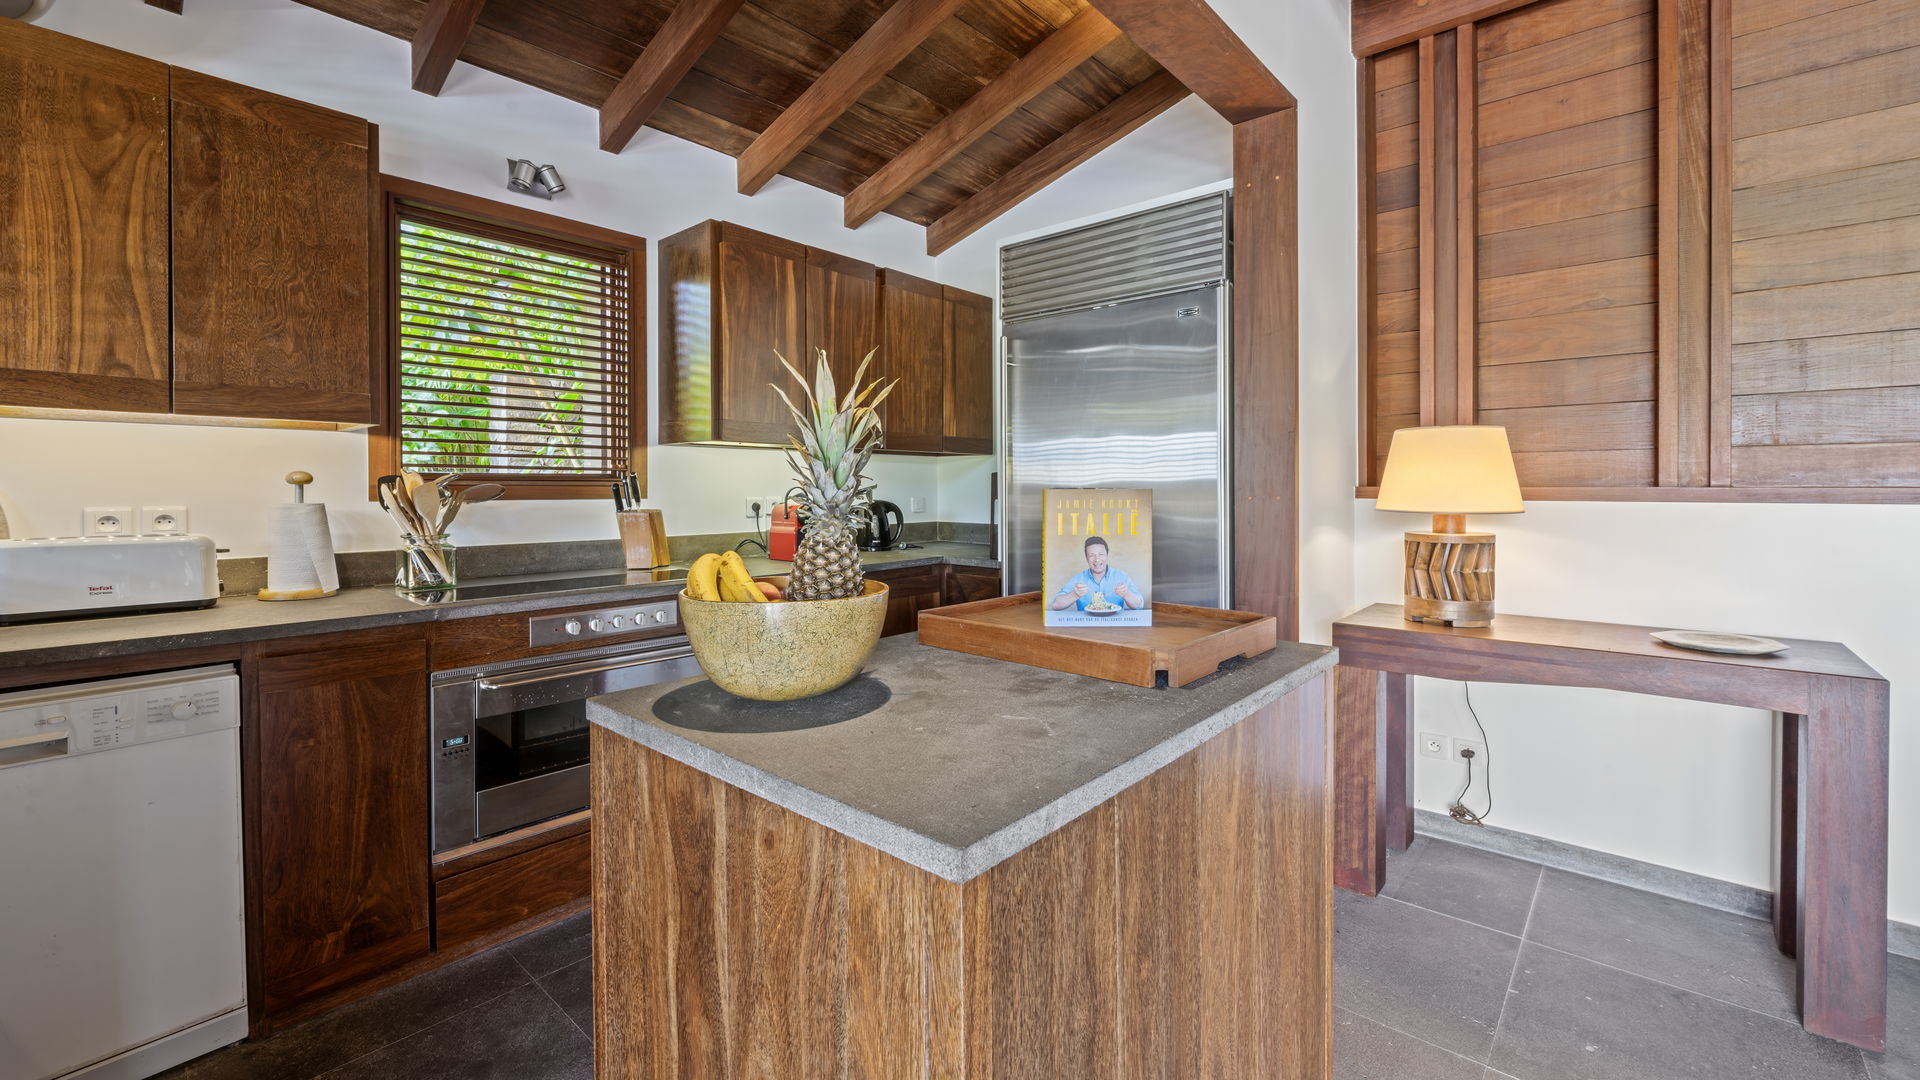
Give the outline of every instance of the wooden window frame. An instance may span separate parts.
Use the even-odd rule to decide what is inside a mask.
[[[1521,493],[1531,501],[1581,501],[1920,504],[1920,486],[1734,487],[1731,474],[1730,216],[1729,119],[1730,81],[1729,0],[1657,0],[1657,260],[1664,269],[1657,292],[1655,483],[1647,486],[1528,486]],[[1473,380],[1473,213],[1473,70],[1470,47],[1477,23],[1542,0],[1441,0],[1417,13],[1390,0],[1356,0],[1353,37],[1358,73],[1359,288],[1357,498],[1375,498],[1382,455],[1376,451],[1374,362],[1373,61],[1384,52],[1416,42],[1421,57],[1421,424],[1475,423],[1478,411]],[[1461,136],[1453,147],[1427,125],[1437,122]],[[1464,288],[1441,288],[1450,272]],[[1428,206],[1429,199],[1448,195],[1445,206]],[[1450,168],[1453,179],[1433,175]],[[1450,59],[1458,68],[1439,70]]]
[[[380,258],[377,271],[376,348],[381,360],[377,397],[378,422],[370,432],[368,447],[369,499],[376,498],[377,478],[399,472],[399,380],[398,225],[401,206],[412,206],[473,223],[478,230],[535,236],[562,244],[624,251],[627,255],[629,310],[626,336],[627,366],[629,468],[637,475],[643,497],[648,487],[647,456],[646,239],[555,215],[382,173],[373,230]],[[501,484],[507,499],[608,499],[612,478],[485,478]]]

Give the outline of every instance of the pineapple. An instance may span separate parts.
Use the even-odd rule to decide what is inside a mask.
[[[804,412],[777,386],[773,387],[792,413],[799,430],[786,454],[797,476],[801,508],[806,518],[805,532],[795,553],[785,598],[794,601],[841,599],[863,594],[864,578],[855,537],[859,522],[867,513],[874,487],[862,473],[881,437],[882,427],[876,408],[895,385],[880,386],[878,380],[840,400],[825,351],[816,349],[816,372],[813,386],[781,355],[780,362],[807,393]],[[875,354],[868,352],[852,381],[856,388]]]

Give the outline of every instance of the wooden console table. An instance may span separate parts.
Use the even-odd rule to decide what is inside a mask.
[[[1792,648],[1775,658],[1726,656],[1678,649],[1651,639],[1649,627],[1502,615],[1487,628],[1454,628],[1407,622],[1399,605],[1376,604],[1333,623],[1340,664],[1337,674],[1335,879],[1343,888],[1373,896],[1384,883],[1386,846],[1403,851],[1413,840],[1412,756],[1408,730],[1412,674],[1452,680],[1602,688],[1772,710],[1781,713],[1780,872],[1774,899],[1775,936],[1781,951],[1798,957],[1798,995],[1806,1030],[1876,1051],[1885,1042],[1889,689],[1886,680],[1839,643],[1782,639]]]

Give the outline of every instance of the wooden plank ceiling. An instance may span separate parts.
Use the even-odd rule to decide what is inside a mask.
[[[601,110],[602,145],[618,152],[644,115],[644,124],[741,159],[741,190],[751,192],[776,168],[778,173],[846,197],[850,226],[882,211],[928,227],[954,214],[930,236],[930,251],[942,250],[1059,175],[1178,101],[1188,91],[1082,0],[518,0],[299,0],[306,5],[414,42],[416,87],[434,93],[453,57]],[[1047,167],[1019,169],[1038,154]]]

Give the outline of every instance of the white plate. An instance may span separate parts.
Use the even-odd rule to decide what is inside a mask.
[[[1724,654],[1755,656],[1774,655],[1788,650],[1789,646],[1769,638],[1738,634],[1676,630],[1652,632],[1651,637],[1673,646],[1699,651]]]

